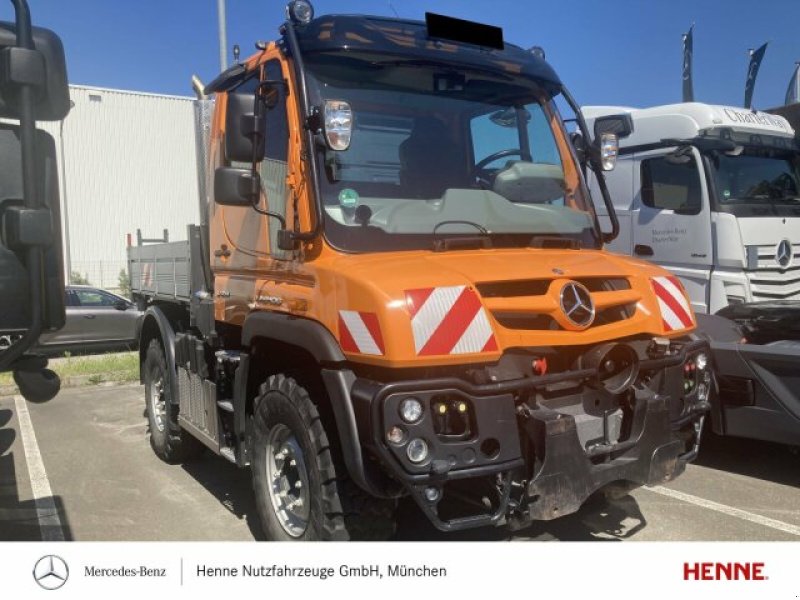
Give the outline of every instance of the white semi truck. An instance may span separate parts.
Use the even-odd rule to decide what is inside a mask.
[[[605,176],[620,224],[620,234],[609,249],[658,263],[674,272],[688,290],[699,325],[711,341],[718,390],[712,397],[711,423],[715,433],[760,439],[800,446],[800,145],[794,129],[800,128],[800,104],[764,112],[697,103],[685,103],[641,109],[600,106],[583,108],[589,128],[597,137],[612,126],[619,137],[619,154],[616,169]]]
[[[800,151],[793,128],[783,116],[731,107],[694,103],[686,103],[639,109],[600,106],[583,107],[589,126],[603,128],[603,117],[623,114],[629,116],[629,131],[620,131],[620,153],[616,169],[606,178],[620,223],[620,234],[609,249],[635,256],[666,266],[681,279],[691,298],[695,312],[713,314],[728,305],[770,300],[800,300]]]

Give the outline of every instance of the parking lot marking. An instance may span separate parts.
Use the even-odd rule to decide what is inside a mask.
[[[27,467],[30,478],[31,488],[41,535],[42,541],[65,541],[63,529],[53,497],[50,485],[39,449],[26,401],[20,395],[15,395],[14,400]]]
[[[800,526],[794,525],[766,517],[689,494],[672,489],[662,487],[644,488],[651,492],[682,501],[756,524],[800,537]]]

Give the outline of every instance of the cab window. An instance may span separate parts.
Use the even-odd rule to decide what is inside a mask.
[[[689,157],[685,163],[677,163],[673,161],[669,161],[664,157],[643,160],[641,164],[641,197],[643,205],[660,210],[664,209],[677,211],[683,214],[698,214],[701,209],[701,187],[698,169],[694,157]]]

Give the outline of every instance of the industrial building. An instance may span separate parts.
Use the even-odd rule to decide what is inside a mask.
[[[61,122],[39,124],[55,138],[58,153],[65,266],[68,272],[79,274],[93,285],[114,289],[118,287],[120,271],[126,267],[126,238],[130,233],[135,241],[137,228],[145,238],[161,237],[167,228],[170,240],[186,239],[186,224],[198,221],[198,189],[193,98],[70,85],[70,95],[73,105],[69,115]]]

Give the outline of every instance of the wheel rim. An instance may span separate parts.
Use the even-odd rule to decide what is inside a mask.
[[[151,409],[156,426],[159,432],[163,432],[165,428],[166,406],[166,400],[164,390],[164,378],[160,375],[148,384]]]
[[[266,451],[266,472],[268,489],[272,506],[279,523],[286,533],[293,537],[300,537],[307,530],[310,513],[308,475],[301,447],[296,438],[284,424],[278,424],[271,429],[268,436]]]

